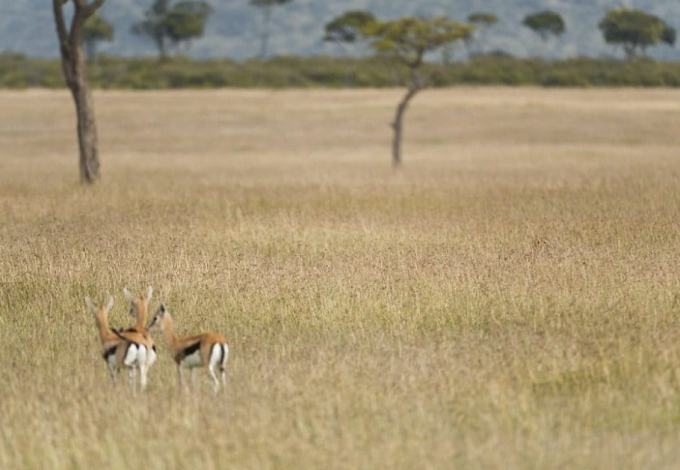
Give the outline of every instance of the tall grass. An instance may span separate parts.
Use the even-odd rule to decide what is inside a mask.
[[[408,113],[404,172],[390,171],[388,123],[401,91],[261,91],[98,93],[96,97],[102,142],[103,182],[92,189],[78,186],[71,102],[65,92],[0,92],[0,311],[0,468],[296,469],[529,468],[674,468],[680,456],[680,322],[678,314],[680,239],[680,172],[679,147],[680,95],[669,91],[558,91],[487,89],[459,89],[422,93]],[[214,399],[203,375],[195,395],[177,396],[175,369],[160,336],[160,361],[151,369],[148,393],[134,397],[123,387],[113,390],[99,351],[94,322],[82,299],[116,297],[111,324],[129,325],[122,287],[140,293],[154,285],[153,307],[165,301],[181,334],[215,329],[227,335],[231,350],[228,392]]]

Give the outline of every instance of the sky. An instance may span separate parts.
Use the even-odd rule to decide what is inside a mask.
[[[433,16],[444,15],[464,21],[470,13],[484,11],[496,14],[501,21],[484,34],[478,46],[484,50],[503,50],[519,57],[538,56],[554,58],[617,56],[622,56],[621,52],[604,43],[596,24],[609,8],[624,5],[633,8],[640,8],[658,15],[680,31],[680,0],[357,0],[294,0],[287,5],[276,8],[272,17],[270,50],[273,55],[330,55],[338,53],[338,49],[322,40],[324,24],[347,10],[368,9],[382,20],[411,15]],[[208,22],[205,36],[180,52],[196,58],[229,58],[241,60],[258,55],[261,16],[258,10],[249,5],[248,0],[209,0],[215,10]],[[0,0],[0,52],[15,52],[36,57],[58,57],[50,0]],[[141,19],[153,0],[107,0],[101,14],[115,26],[116,36],[114,43],[102,43],[100,51],[107,54],[126,56],[151,56],[155,54],[154,44],[130,33],[131,24]],[[556,11],[564,17],[567,24],[567,33],[558,40],[551,40],[545,43],[520,23],[525,15],[546,9]],[[660,47],[652,49],[652,57],[680,61],[680,48]]]

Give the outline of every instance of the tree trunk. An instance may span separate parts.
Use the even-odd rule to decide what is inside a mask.
[[[410,101],[421,88],[416,84],[412,84],[408,91],[398,106],[394,122],[391,124],[394,131],[393,139],[392,166],[396,169],[400,168],[402,163],[401,150],[401,146],[403,127],[403,117]]]
[[[87,78],[85,62],[81,47],[77,47],[72,52],[64,67],[70,69],[70,79],[66,80],[73,97],[77,116],[77,132],[79,148],[79,157],[80,179],[82,183],[93,183],[100,178],[100,165],[98,155],[98,139],[94,109],[94,105]]]
[[[97,63],[97,41],[91,38],[84,41],[84,45],[86,60],[88,64],[92,65]]]
[[[635,44],[628,43],[624,43],[624,49],[626,57],[626,60],[631,61],[635,59],[636,57],[636,48]]]
[[[271,6],[263,6],[263,21],[261,39],[261,43],[260,58],[263,62],[266,60],[268,47],[269,35],[270,20],[271,14]]]
[[[159,60],[164,62],[167,58],[167,49],[165,43],[165,38],[163,33],[157,33],[154,37],[159,54]]]
[[[79,163],[81,183],[95,183],[100,177],[100,166],[98,154],[98,141],[93,99],[88,85],[82,41],[82,27],[86,20],[103,4],[105,0],[95,0],[91,5],[84,0],[73,0],[75,9],[69,31],[67,28],[61,7],[70,0],[53,0],[55,18],[60,47],[62,66],[66,82],[73,96],[77,119],[77,131],[79,147]]]
[[[82,69],[79,81],[75,89],[71,88],[76,110],[79,151],[80,180],[84,183],[93,183],[100,178],[100,164],[98,154],[98,137],[94,109],[94,104],[85,75],[85,70]]]

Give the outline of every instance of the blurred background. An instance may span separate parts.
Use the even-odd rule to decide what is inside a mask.
[[[324,25],[347,10],[368,10],[381,21],[406,16],[445,16],[465,22],[472,13],[483,12],[495,15],[499,21],[483,33],[477,52],[495,51],[521,58],[541,56],[556,59],[583,57],[622,57],[623,53],[605,42],[597,25],[609,9],[624,7],[643,10],[662,18],[676,28],[680,23],[680,2],[672,0],[420,0],[416,2],[409,0],[293,0],[274,8],[270,20],[269,54],[273,56],[296,56],[341,55],[343,50],[324,40]],[[206,22],[204,34],[183,45],[178,53],[198,59],[227,58],[240,61],[259,56],[262,19],[261,9],[245,0],[208,0],[212,11]],[[19,2],[0,1],[0,52],[21,54],[32,57],[57,58],[51,2],[43,0],[23,0]],[[115,37],[112,41],[102,41],[98,48],[101,54],[130,57],[152,56],[157,53],[153,42],[131,32],[132,25],[142,21],[155,0],[118,0],[106,2],[100,15],[114,27]],[[522,24],[525,16],[544,10],[554,11],[563,17],[566,27],[562,36],[544,41]],[[680,50],[669,47],[654,47],[647,54],[657,59],[680,60]],[[466,51],[458,50],[453,59],[461,60],[467,57]]]

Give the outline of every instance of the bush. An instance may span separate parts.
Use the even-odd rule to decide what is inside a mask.
[[[276,57],[264,63],[258,60],[240,62],[224,59],[199,61],[183,57],[175,57],[162,61],[152,58],[125,58],[104,56],[88,68],[92,87],[108,89],[142,89],[252,87],[287,88],[298,87],[400,87],[407,83],[408,72],[382,56],[356,59],[327,57]],[[629,62],[607,59],[580,58],[561,61],[545,61],[537,59],[519,59],[499,54],[476,57],[466,62],[453,63],[447,66],[431,63],[425,65],[425,72],[431,76],[430,85],[437,87],[460,85],[494,85],[566,87],[603,86],[680,87],[680,63],[661,62],[645,59]],[[5,53],[0,55],[0,88],[26,88],[31,87],[60,88],[65,86],[59,61],[27,58],[21,54]]]

